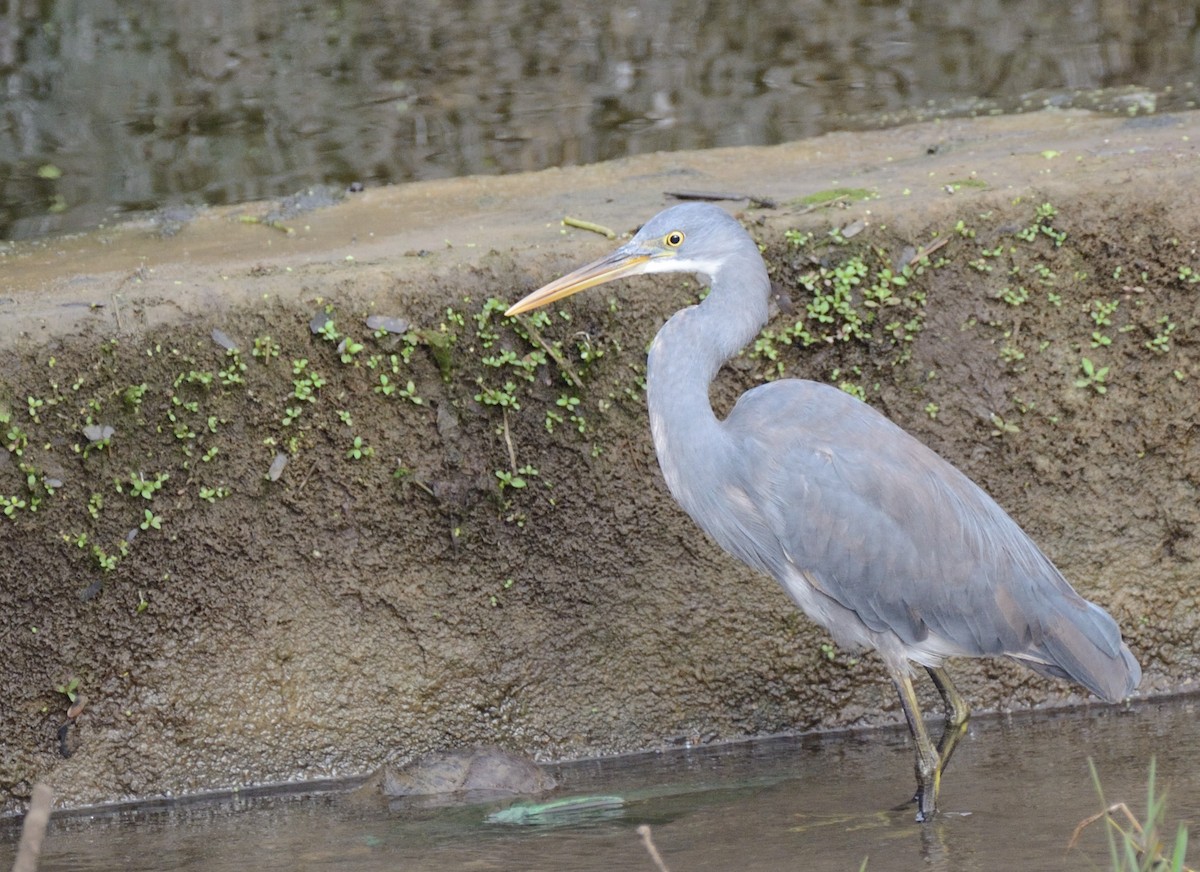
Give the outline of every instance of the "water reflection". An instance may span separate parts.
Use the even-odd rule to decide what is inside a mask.
[[[1188,106],[1194,93],[1196,6],[1163,0],[1050,4],[1036,0],[961,2],[770,0],[751,2],[506,3],[495,0],[315,3],[225,0],[153,5],[129,0],[10,0],[0,21],[0,237],[23,237],[97,223],[111,213],[179,202],[218,204],[285,194],[314,183],[391,182],[476,173],[512,172],[602,160],[640,152],[782,142],[838,128],[880,125],[933,112],[1016,107],[1020,96],[1043,89],[1087,89],[1134,84],[1148,91],[1131,97],[1134,108]]]
[[[674,870],[857,870],[866,857],[869,869],[984,870],[1106,868],[1106,843],[1099,827],[1085,833],[1080,853],[1065,853],[1074,825],[1100,807],[1088,774],[1087,759],[1094,758],[1109,801],[1125,800],[1138,815],[1144,814],[1148,760],[1157,756],[1160,786],[1168,790],[1168,832],[1173,835],[1176,822],[1200,819],[1200,770],[1194,764],[1194,750],[1200,742],[1200,698],[1138,705],[1132,712],[1108,707],[1055,715],[1042,713],[978,721],[958,751],[943,788],[944,812],[933,825],[916,825],[912,804],[895,807],[911,789],[911,752],[906,734],[900,730],[768,741],[579,763],[561,767],[559,796],[616,795],[626,800],[621,814],[576,819],[561,827],[486,824],[492,806],[390,812],[383,808],[364,808],[335,795],[281,796],[54,820],[39,869],[43,872],[118,868],[200,870],[327,868],[363,872],[378,870],[516,869],[573,871],[653,868],[635,828],[647,823],[667,864]],[[0,830],[0,869],[9,866],[16,833]]]

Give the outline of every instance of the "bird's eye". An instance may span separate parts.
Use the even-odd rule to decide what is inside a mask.
[[[676,230],[668,233],[663,240],[665,245],[670,248],[678,248],[684,241],[685,235],[682,231]]]

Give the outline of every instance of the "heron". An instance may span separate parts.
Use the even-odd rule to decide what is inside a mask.
[[[740,396],[723,420],[712,408],[709,389],[721,366],[753,339],[767,322],[771,281],[757,245],[735,217],[711,204],[690,202],[673,206],[652,217],[624,246],[528,294],[506,311],[510,317],[613,280],[636,275],[683,272],[707,278],[710,290],[702,302],[675,312],[658,332],[648,351],[646,393],[650,427],[661,471],[672,497],[719,546],[749,566],[776,579],[798,607],[844,648],[876,650],[895,686],[915,747],[917,821],[930,821],[937,812],[942,773],[967,725],[971,709],[952,682],[944,661],[964,657],[1006,657],[1040,674],[1076,683],[1109,703],[1126,699],[1138,685],[1142,672],[1111,615],[1078,594],[1034,542],[991,497],[961,471],[868,404],[835,387],[809,380],[783,379],[760,384]],[[927,672],[946,708],[939,742],[930,741],[913,682],[921,667]]]

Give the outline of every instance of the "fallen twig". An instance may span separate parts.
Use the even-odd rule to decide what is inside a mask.
[[[820,202],[814,203],[795,213],[796,216],[807,214],[823,208],[828,208],[832,206],[845,201],[849,199],[848,195],[842,194]]]
[[[559,350],[545,340],[524,314],[513,316],[526,330],[530,339],[540,346],[554,361],[566,378],[578,389],[583,389],[582,381]]]
[[[658,851],[653,841],[651,833],[651,829],[649,825],[643,824],[638,826],[637,831],[641,837],[644,845],[652,860],[660,872],[670,872]]]
[[[949,238],[941,238],[917,250],[909,260],[907,265],[911,266],[926,257],[938,250],[949,242]]]
[[[752,207],[772,209],[777,208],[777,203],[772,199],[744,193],[729,193],[705,191],[664,191],[665,195],[681,200],[699,200],[703,201],[734,200],[747,200]]]
[[[609,239],[614,239],[617,235],[615,231],[605,226],[599,224],[578,219],[567,216],[562,219],[562,225],[598,233],[605,236]]]
[[[53,794],[51,789],[47,784],[39,782],[33,787],[29,809],[24,819],[13,872],[35,872],[37,867],[42,845],[49,819]]]
[[[507,407],[502,407],[503,436],[510,460],[510,468],[513,475],[517,475],[517,460],[509,426],[507,411]]]

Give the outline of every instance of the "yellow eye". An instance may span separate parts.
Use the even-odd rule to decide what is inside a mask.
[[[685,234],[682,231],[676,230],[668,233],[663,239],[664,244],[670,248],[678,248],[683,242],[685,238]]]

